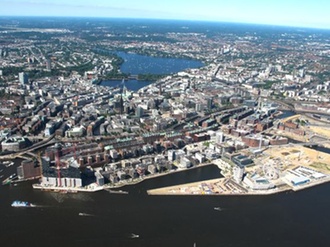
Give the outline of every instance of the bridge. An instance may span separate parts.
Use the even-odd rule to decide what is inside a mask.
[[[57,143],[57,141],[52,139],[55,137],[55,134],[54,134],[47,139],[35,144],[30,147],[23,149],[18,152],[0,156],[0,160],[8,160],[18,158],[29,159],[32,157],[28,157],[25,155],[29,155],[35,158],[39,158],[38,157],[36,154],[32,153],[37,150],[48,146]]]

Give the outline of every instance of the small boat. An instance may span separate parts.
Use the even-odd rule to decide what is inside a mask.
[[[15,162],[11,162],[5,165],[7,168],[15,164],[13,163]]]
[[[223,210],[219,207],[214,207],[214,210],[221,211]]]
[[[137,234],[133,234],[132,232],[131,237],[132,238],[139,238],[139,235]]]
[[[82,213],[77,214],[80,216],[94,216],[92,214]]]
[[[35,207],[35,205],[31,203],[23,201],[19,201],[17,200],[13,202],[12,202],[11,206],[14,207]]]
[[[109,193],[118,194],[128,194],[128,192],[126,191],[120,190],[116,190],[106,189]]]
[[[2,181],[2,185],[6,185],[11,184],[12,180],[11,182],[11,179],[7,178],[6,179]]]

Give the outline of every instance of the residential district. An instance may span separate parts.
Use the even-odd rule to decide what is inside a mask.
[[[330,155],[315,147],[328,147],[330,140],[329,118],[330,108],[329,99],[330,79],[329,68],[330,50],[325,33],[292,31],[285,30],[272,33],[242,31],[238,32],[221,32],[207,35],[201,31],[189,32],[184,29],[172,31],[152,31],[147,28],[119,32],[103,27],[101,23],[83,27],[67,25],[61,28],[37,27],[21,25],[19,21],[2,21],[0,37],[0,67],[1,87],[0,110],[1,161],[4,168],[12,165],[12,160],[21,160],[16,173],[2,180],[3,185],[30,180],[35,180],[34,189],[63,192],[92,191],[117,188],[141,182],[147,179],[214,164],[219,167],[219,179],[147,191],[151,195],[168,194],[218,195],[227,194],[267,194],[300,189],[330,181]],[[104,50],[122,50],[150,56],[175,57],[203,60],[204,66],[160,77],[153,83],[136,91],[127,90],[128,76],[120,72],[121,59]],[[122,78],[122,83],[115,87],[99,86],[99,80],[107,78]]]

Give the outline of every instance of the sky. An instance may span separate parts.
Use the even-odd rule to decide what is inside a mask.
[[[129,18],[173,19],[184,20],[197,20],[248,23],[278,25],[302,27],[310,27],[330,29],[330,0],[1,0],[0,5],[0,16],[63,16]]]

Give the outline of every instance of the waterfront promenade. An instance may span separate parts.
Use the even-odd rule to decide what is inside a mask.
[[[259,179],[263,181],[268,180],[270,184],[274,185],[272,188],[262,189],[251,188],[251,184],[247,183],[245,179],[238,181],[234,179],[228,164],[221,159],[213,161],[220,168],[224,178],[215,179],[154,189],[146,191],[150,195],[268,195],[288,191],[298,191],[322,184],[330,181],[330,171],[329,167],[330,161],[330,154],[304,147],[292,146],[270,148],[264,151],[262,155],[254,160],[255,165],[245,169],[246,176],[252,177],[252,174],[260,174]],[[278,177],[271,179],[262,176],[269,167],[273,170],[277,170]]]

